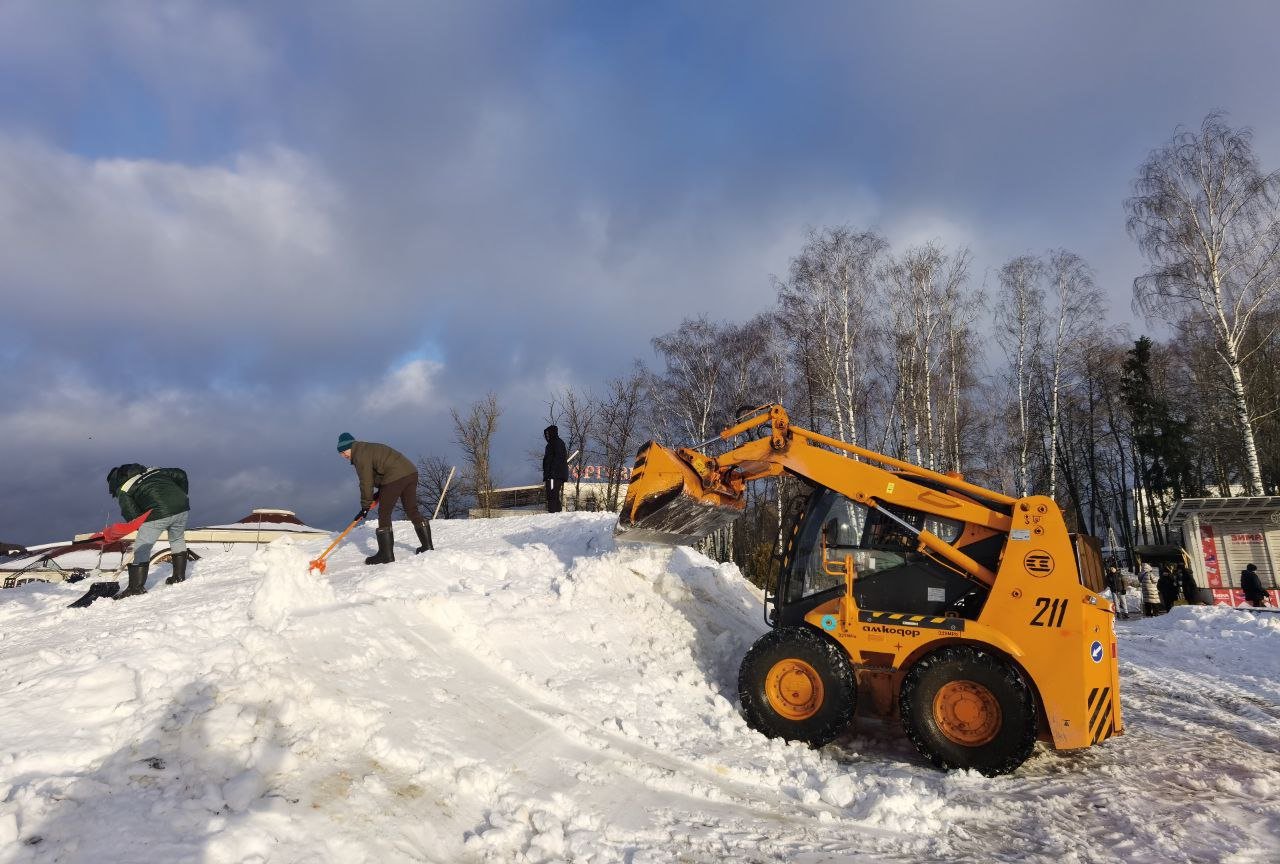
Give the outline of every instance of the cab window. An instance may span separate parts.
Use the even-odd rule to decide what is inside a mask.
[[[794,558],[789,562],[787,583],[781,598],[784,608],[783,623],[794,623],[812,608],[836,596],[844,589],[843,576],[836,563],[834,576],[823,564],[823,539],[825,534],[827,560],[839,563],[847,554],[853,557],[855,572],[854,594],[859,608],[927,615],[959,614],[969,618],[978,615],[985,594],[960,574],[919,551],[918,531],[925,530],[952,544],[961,534],[964,523],[889,504],[873,509],[826,488],[813,494],[798,535]],[[910,526],[904,528],[893,516]]]
[[[838,562],[847,554],[853,553],[855,557],[855,568],[860,569],[865,565],[859,561],[862,551],[862,542],[868,518],[868,508],[830,490],[821,490],[815,494],[799,536],[795,557],[792,563],[786,601],[791,603],[843,587],[843,576],[829,574],[823,566],[823,536],[825,531],[828,558]]]

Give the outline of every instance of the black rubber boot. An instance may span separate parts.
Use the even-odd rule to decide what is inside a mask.
[[[413,523],[416,533],[421,545],[416,550],[416,555],[426,551],[431,551],[434,549],[430,524],[427,519],[422,521]]]
[[[187,552],[182,552],[174,553],[171,558],[172,569],[172,573],[165,581],[166,584],[175,584],[185,581],[186,569],[188,558]]]
[[[378,554],[366,557],[365,564],[378,564],[394,562],[393,544],[394,536],[391,528],[382,529],[378,528],[375,532],[378,548]]]
[[[115,595],[114,600],[147,593],[145,585],[148,576],[149,562],[148,563],[128,565],[128,586],[125,590]]]

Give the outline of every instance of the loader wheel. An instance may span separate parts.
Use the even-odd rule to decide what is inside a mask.
[[[851,724],[854,714],[856,694],[854,674],[847,655],[838,645],[810,626],[778,628],[761,637],[746,654],[740,667],[739,695],[746,721],[754,729],[769,737],[804,742],[816,748],[827,744]]]
[[[972,647],[949,647],[930,655],[911,668],[904,679],[899,704],[904,730],[917,749],[941,769],[973,769],[991,777],[1013,771],[1031,754],[1037,737],[1035,696],[1019,672],[991,653]]]

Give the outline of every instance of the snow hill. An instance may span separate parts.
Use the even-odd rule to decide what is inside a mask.
[[[990,779],[968,772],[942,774],[925,765],[895,726],[861,718],[852,736],[819,752],[766,739],[746,728],[735,703],[738,660],[764,628],[759,594],[736,571],[685,549],[614,547],[609,515],[558,514],[434,524],[438,552],[413,556],[411,525],[398,523],[397,563],[367,568],[360,559],[374,550],[371,524],[333,554],[327,576],[308,575],[307,562],[324,547],[278,541],[248,559],[231,555],[199,561],[186,585],[154,587],[147,596],[75,611],[64,608],[85,586],[29,585],[0,595],[0,862],[526,862],[1175,861],[1280,861],[1280,618],[1220,608],[1178,608],[1165,617],[1119,623],[1126,735],[1084,752],[1039,751],[1013,776]]]

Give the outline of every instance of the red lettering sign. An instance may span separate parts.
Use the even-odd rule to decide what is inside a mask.
[[[1214,538],[1214,532],[1212,527],[1208,525],[1201,525],[1201,538],[1202,548],[1205,564],[1206,579],[1210,588],[1219,588],[1223,587]]]
[[[604,482],[611,479],[616,479],[620,482],[629,482],[632,469],[628,467],[624,467],[617,471],[610,471],[606,466],[594,465],[575,465],[570,467],[569,474],[571,480]]]

